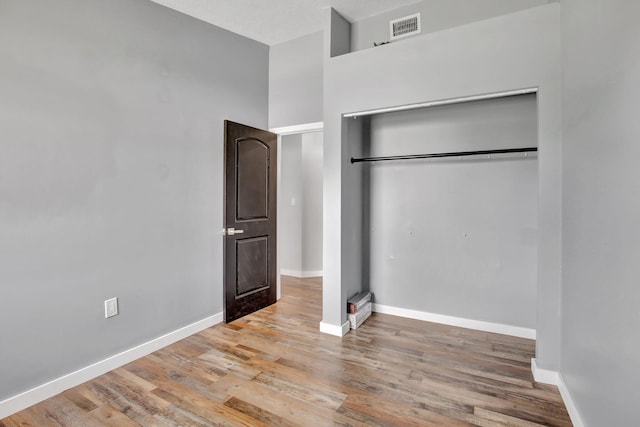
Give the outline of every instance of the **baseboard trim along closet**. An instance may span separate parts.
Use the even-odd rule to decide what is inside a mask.
[[[537,362],[535,358],[531,358],[531,368],[534,380],[538,382],[557,386],[572,422],[575,427],[584,427],[584,424],[579,413],[571,395],[562,377],[559,372],[550,370],[542,369],[537,366]]]
[[[0,402],[0,419],[4,418],[54,396],[70,388],[74,387],[124,365],[212,326],[223,322],[223,313],[219,313],[181,328],[114,355],[73,372],[65,375]]]
[[[533,329],[482,321],[474,320],[408,309],[378,304],[373,304],[373,311],[375,312],[413,319],[426,321],[488,332],[496,333],[524,338],[531,339],[536,339],[536,331]]]
[[[339,326],[323,322],[320,322],[320,327],[319,325],[320,332],[336,336],[341,337],[347,334],[350,329],[350,325],[349,321],[347,321],[340,326]]]
[[[558,385],[557,385],[568,412],[571,420],[574,427],[584,427],[585,425],[580,415],[573,399],[561,375],[559,375],[559,381]]]
[[[537,382],[559,386],[559,373],[556,371],[542,369],[537,366],[537,362],[535,358],[531,358],[531,368],[534,380]]]

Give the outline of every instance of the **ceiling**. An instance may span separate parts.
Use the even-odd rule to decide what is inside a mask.
[[[324,11],[331,6],[352,23],[406,5],[417,3],[422,0],[150,0],[162,5],[268,45],[273,45],[322,30]]]

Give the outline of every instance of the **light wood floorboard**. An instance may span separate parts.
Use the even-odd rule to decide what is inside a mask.
[[[557,387],[533,382],[529,360],[534,356],[535,341],[374,313],[361,327],[342,338],[321,334],[318,329],[321,318],[321,278],[301,279],[282,277],[282,298],[277,304],[228,324],[217,325],[56,396],[0,421],[0,427],[19,426],[416,426],[572,426]]]

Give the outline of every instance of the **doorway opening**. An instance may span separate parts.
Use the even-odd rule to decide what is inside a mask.
[[[278,133],[278,257],[278,299],[280,296],[280,275],[300,278],[321,277],[323,258],[323,140],[322,123],[311,129],[307,126],[273,131]]]

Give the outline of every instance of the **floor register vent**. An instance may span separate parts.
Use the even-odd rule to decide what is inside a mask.
[[[421,31],[420,17],[420,13],[419,13],[390,21],[390,39],[393,40],[412,35],[419,34]]]

